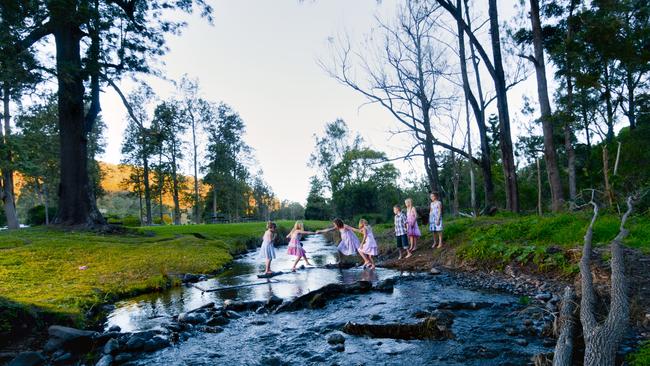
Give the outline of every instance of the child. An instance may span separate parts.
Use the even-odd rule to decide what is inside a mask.
[[[406,217],[402,211],[400,205],[396,205],[392,208],[395,215],[394,220],[396,241],[397,247],[399,251],[399,258],[397,259],[402,259],[403,255],[403,250],[406,250],[407,254],[411,254],[408,249],[409,245],[407,235],[407,228]]]
[[[366,263],[364,263],[364,268],[367,266],[373,270],[376,268],[374,263],[373,256],[377,256],[378,252],[377,244],[371,227],[365,219],[361,219],[359,222],[359,230],[363,235],[362,245],[360,249],[360,253],[365,254],[367,258]]]
[[[442,240],[442,234],[443,228],[442,217],[443,207],[441,201],[439,201],[437,192],[433,192],[430,196],[431,202],[430,206],[429,225],[429,229],[433,234],[433,244],[432,248],[442,248],[443,243]],[[436,246],[436,235],[438,238],[438,243]]]
[[[416,208],[413,205],[411,197],[405,200],[405,204],[407,212],[407,234],[409,242],[409,247],[408,252],[406,258],[409,258],[417,248],[417,240],[421,235],[418,224],[417,219],[418,217]]]
[[[364,254],[359,250],[359,240],[354,233],[355,229],[347,225],[346,226],[341,219],[337,218],[333,220],[333,227],[322,230],[316,232],[319,233],[323,233],[335,230],[339,230],[341,237],[341,241],[338,245],[338,251],[342,254],[346,256],[354,255],[358,252],[362,257],[364,259],[364,263],[367,263],[368,261]],[[340,263],[340,257],[339,260]]]
[[[271,274],[273,273],[270,268],[271,262],[275,257],[275,252],[273,243],[275,238],[276,224],[270,221],[267,223],[266,230],[264,234],[260,252],[260,258],[264,258],[266,262],[265,274]]]
[[[297,264],[303,257],[307,265],[311,265],[301,244],[300,241],[302,235],[311,234],[315,234],[314,232],[306,231],[304,230],[304,226],[301,221],[297,221],[291,231],[287,236],[288,239],[290,239],[288,247],[288,254],[293,255],[297,257],[295,261],[291,270],[291,271],[295,273]]]

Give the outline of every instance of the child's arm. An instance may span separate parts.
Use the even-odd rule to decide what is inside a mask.
[[[299,231],[300,234],[307,235],[312,234],[316,234],[316,232],[312,231],[308,231],[303,230]]]
[[[293,228],[288,235],[286,237],[287,239],[291,239],[290,238],[294,232]]]
[[[364,232],[356,228],[346,225],[345,224],[345,228],[358,233],[361,233]]]
[[[319,234],[327,232],[333,231],[337,228],[335,227],[331,227],[329,228],[316,231],[317,234]]]

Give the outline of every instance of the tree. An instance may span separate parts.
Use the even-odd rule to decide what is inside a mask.
[[[323,186],[321,182],[317,177],[313,176],[310,180],[310,191],[308,196],[304,214],[306,220],[328,220],[332,218],[332,214],[330,206],[327,200],[323,195]]]
[[[153,71],[146,61],[161,55],[165,52],[165,33],[177,33],[184,22],[166,20],[167,12],[176,9],[190,13],[197,3],[203,16],[210,17],[212,9],[201,0],[154,0],[145,2],[138,0],[99,0],[89,1],[55,0],[47,1],[19,2],[24,9],[25,27],[21,27],[20,36],[8,46],[18,53],[28,51],[34,44],[53,34],[56,51],[56,75],[58,87],[58,114],[59,118],[61,182],[59,188],[59,209],[56,222],[65,225],[101,226],[106,222],[97,209],[88,171],[87,136],[92,130],[100,111],[100,89],[102,79],[114,87],[113,80],[130,71],[147,72]],[[86,79],[91,93],[86,95]],[[87,95],[90,101],[89,106],[84,102]],[[82,59],[82,49],[86,54]],[[82,44],[88,46],[84,51]]]
[[[544,40],[541,21],[540,10],[540,0],[530,0],[530,18],[532,31],[521,29],[515,38],[520,43],[532,42],[534,51],[532,55],[522,54],[522,56],[530,60],[535,68],[537,83],[537,91],[541,114],[540,120],[542,125],[544,154],[551,192],[551,206],[553,211],[557,212],[561,210],[563,205],[563,192],[554,140],[554,130],[551,107],[546,76],[546,64],[544,54]]]

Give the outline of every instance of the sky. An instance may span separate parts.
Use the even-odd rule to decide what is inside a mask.
[[[392,156],[399,156],[408,150],[409,138],[391,135],[398,125],[386,111],[375,105],[365,105],[364,97],[334,80],[319,66],[317,60],[331,56],[329,49],[331,39],[347,33],[354,44],[362,39],[376,23],[375,16],[388,20],[395,15],[398,0],[322,0],[318,1],[280,0],[208,0],[214,8],[214,25],[197,16],[186,16],[188,26],[181,35],[168,38],[169,52],[160,60],[165,63],[161,67],[167,79],[178,80],[184,74],[199,81],[202,96],[210,100],[225,102],[240,114],[246,125],[245,141],[254,149],[257,164],[252,168],[263,170],[264,178],[279,198],[305,203],[309,187],[309,177],[316,173],[306,165],[314,146],[313,134],[322,134],[324,123],[343,117],[352,131],[359,132],[369,145]],[[102,114],[107,126],[107,148],[102,160],[114,163],[120,163],[120,147],[126,124],[126,111],[116,93],[107,88],[102,95]],[[173,94],[175,88],[167,81],[147,78],[157,94],[163,98]],[[516,120],[520,93],[531,91],[535,86],[528,81],[509,93],[517,99],[511,105],[511,113]],[[396,162],[399,169],[415,178],[422,173],[419,160],[412,163]],[[515,12],[508,1],[501,1],[501,16],[504,21]],[[127,81],[120,86],[127,92],[135,85]],[[182,169],[190,173],[190,161]],[[516,134],[519,130],[515,124],[513,128]]]

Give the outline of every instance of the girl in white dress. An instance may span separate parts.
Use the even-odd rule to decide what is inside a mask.
[[[433,234],[433,244],[432,248],[442,248],[443,244],[442,237],[443,226],[442,217],[443,209],[442,202],[439,200],[437,192],[433,192],[430,196],[431,202],[430,206],[429,225],[429,229]]]
[[[264,259],[266,264],[265,269],[265,274],[272,274],[271,267],[270,269],[272,259],[275,259],[275,252],[273,243],[275,238],[276,224],[269,221],[267,224],[266,230],[263,236],[263,240],[259,256]]]

